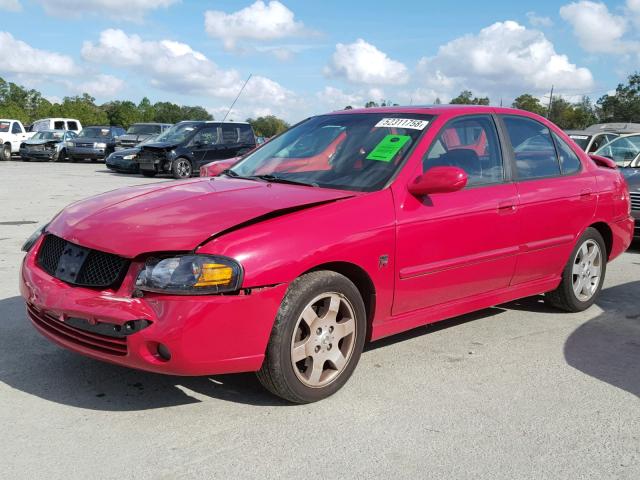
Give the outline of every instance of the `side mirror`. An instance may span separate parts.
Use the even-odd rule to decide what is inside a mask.
[[[607,157],[596,155],[590,154],[589,156],[595,164],[601,167],[612,169],[617,169],[617,165],[615,161]]]
[[[446,193],[458,191],[462,189],[466,186],[468,178],[466,172],[458,167],[444,166],[438,166],[430,169],[418,177],[408,185],[408,189],[411,194],[417,197],[421,197],[429,194],[440,193]]]

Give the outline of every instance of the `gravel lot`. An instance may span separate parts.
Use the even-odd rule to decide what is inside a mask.
[[[193,378],[171,377],[129,370],[88,359],[62,349],[41,338],[28,323],[17,287],[21,243],[41,224],[71,201],[121,186],[165,180],[111,174],[100,164],[0,163],[0,475],[4,479],[134,478],[142,479],[215,478],[339,478],[640,479],[640,249],[639,245],[609,266],[605,288],[596,307],[580,314],[562,314],[548,309],[535,297],[420,329],[373,344],[366,350],[352,379],[342,391],[326,401],[306,406],[288,406],[263,392],[252,375]]]

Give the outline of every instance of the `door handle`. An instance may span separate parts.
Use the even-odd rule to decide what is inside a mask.
[[[507,201],[499,202],[498,207],[498,212],[501,214],[506,214],[515,213],[515,212],[517,208],[516,204],[513,200],[509,200]]]

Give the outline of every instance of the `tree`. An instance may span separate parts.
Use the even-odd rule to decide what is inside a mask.
[[[204,108],[199,106],[181,106],[180,111],[183,120],[201,120],[205,121],[209,120],[213,120],[213,116]]]
[[[354,108],[350,105],[347,106],[343,109],[346,110],[350,110]]]
[[[640,122],[640,72],[636,72],[628,77],[627,84],[618,84],[614,95],[605,95],[599,99],[597,103],[600,120],[608,122]]]
[[[489,105],[490,101],[488,97],[484,97],[480,98],[477,97],[473,97],[473,93],[469,90],[463,90],[459,95],[451,100],[450,104],[480,105]]]
[[[375,102],[373,101],[369,101],[365,103],[365,108],[374,108],[380,106]]]
[[[539,99],[530,94],[526,93],[516,98],[511,107],[524,110],[540,115],[546,115],[546,109],[541,103]]]
[[[102,105],[101,108],[107,113],[108,120],[111,125],[120,125],[126,128],[133,124],[141,121],[142,117],[138,108],[132,101],[114,101]]]
[[[257,136],[271,137],[280,133],[288,129],[290,125],[283,120],[272,115],[267,116],[259,117],[255,119],[250,118],[246,120],[253,127],[254,131]]]

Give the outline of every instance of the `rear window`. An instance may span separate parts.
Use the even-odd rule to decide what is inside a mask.
[[[69,130],[73,130],[75,131],[79,129],[77,122],[73,121],[68,121],[67,124]]]
[[[54,129],[57,130],[63,130],[66,128],[65,123],[64,121],[55,121],[54,124]]]
[[[10,126],[11,125],[10,122],[0,122],[0,132],[9,132]]]
[[[252,129],[250,125],[241,125],[239,128],[239,142],[246,144],[255,144],[255,137]]]

